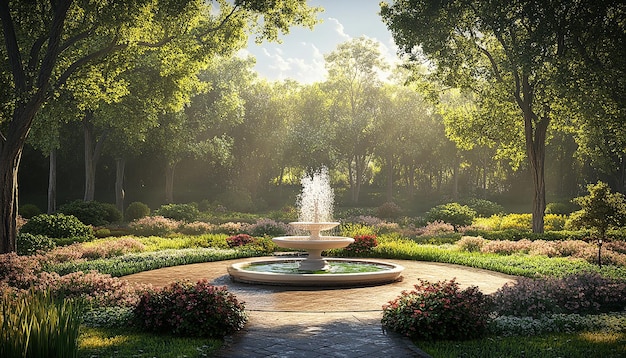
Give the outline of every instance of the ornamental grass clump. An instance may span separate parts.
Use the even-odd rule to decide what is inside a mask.
[[[141,328],[152,331],[168,333],[183,336],[222,338],[243,328],[248,319],[243,303],[237,300],[234,294],[230,293],[225,286],[220,287],[212,285],[205,279],[194,283],[187,281],[175,282],[159,290],[146,291],[134,311],[135,321]]]
[[[78,338],[83,306],[80,301],[55,299],[49,291],[36,291],[32,289],[18,294],[4,289],[0,303],[0,357],[6,358],[43,357],[78,357]]]
[[[488,296],[483,295],[475,285],[461,290],[455,279],[433,283],[420,279],[420,283],[415,285],[415,290],[402,292],[400,296],[383,306],[383,313],[382,324],[384,328],[395,331],[413,339],[430,340],[446,339],[451,340],[460,340],[476,338],[485,333],[489,322],[489,303]]]

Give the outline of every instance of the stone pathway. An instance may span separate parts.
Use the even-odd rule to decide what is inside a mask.
[[[244,329],[226,340],[224,347],[217,353],[217,357],[412,357],[429,357],[407,339],[392,332],[383,332],[381,327],[382,305],[397,297],[404,290],[411,290],[419,278],[434,281],[455,279],[463,287],[477,285],[483,293],[492,293],[508,282],[514,281],[515,277],[485,270],[447,264],[398,260],[378,260],[399,264],[405,267],[402,281],[380,286],[339,289],[324,289],[294,288],[245,284],[232,282],[226,272],[226,268],[232,263],[253,260],[263,260],[268,258],[255,258],[186,265],[144,272],[123,277],[129,281],[147,283],[160,287],[176,280],[193,280],[207,279],[215,285],[224,285],[241,300],[245,302],[250,319]]]

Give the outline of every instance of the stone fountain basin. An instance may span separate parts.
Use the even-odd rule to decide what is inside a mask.
[[[286,236],[284,237],[276,237],[272,239],[279,247],[308,250],[322,250],[340,248],[345,247],[354,242],[354,238],[334,236],[321,236],[317,239],[312,239],[308,236]]]
[[[263,272],[252,271],[246,270],[246,266],[253,262],[262,264],[269,263],[290,261],[282,259],[266,260],[237,263],[228,267],[228,272],[231,278],[236,282],[270,285],[284,286],[317,287],[361,287],[386,284],[402,280],[401,274],[405,267],[400,265],[372,260],[331,258],[326,260],[331,264],[338,261],[344,261],[358,263],[378,264],[388,267],[388,270],[374,272],[331,274],[297,273],[298,274]],[[298,261],[302,259],[295,259],[294,261]]]
[[[320,231],[329,230],[339,225],[339,222],[305,222],[300,221],[296,222],[291,222],[288,224],[299,230],[314,231]]]

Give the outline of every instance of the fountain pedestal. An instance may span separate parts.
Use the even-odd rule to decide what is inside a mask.
[[[325,250],[345,247],[354,242],[353,238],[334,236],[320,236],[320,231],[332,229],[340,224],[337,222],[293,222],[289,224],[301,230],[306,230],[310,232],[310,236],[292,236],[278,237],[271,239],[280,247],[305,250],[308,254],[307,258],[301,261],[299,267],[300,271],[318,271],[327,269],[328,265],[326,260],[322,257],[321,253]]]

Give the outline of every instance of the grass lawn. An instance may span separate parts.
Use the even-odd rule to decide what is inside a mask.
[[[550,334],[538,336],[532,336],[490,337],[476,340],[462,341],[415,342],[416,346],[433,357],[440,358],[455,357],[453,358],[464,357],[497,358],[506,357],[512,358],[519,357],[532,357],[553,358],[561,357],[576,358],[591,358],[595,357],[610,358],[626,357],[626,333],[596,332],[582,332],[570,334]]]

